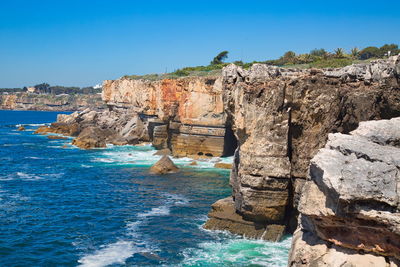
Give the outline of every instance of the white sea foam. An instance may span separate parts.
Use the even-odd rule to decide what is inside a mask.
[[[137,216],[137,220],[126,224],[126,238],[110,244],[103,246],[92,254],[86,255],[81,258],[78,261],[82,267],[100,267],[115,264],[124,264],[127,259],[131,257],[136,253],[143,252],[148,252],[152,253],[159,250],[155,244],[150,244],[150,242],[146,242],[145,238],[140,233],[139,228],[149,217],[162,216],[166,216],[170,214],[170,208],[173,206],[178,206],[187,205],[190,201],[181,195],[166,193],[163,195],[165,204],[158,207],[155,207],[146,212],[139,213]]]
[[[223,240],[211,241],[201,243],[198,248],[189,248],[183,251],[184,259],[181,265],[186,266],[206,266],[210,265],[215,266],[232,266],[253,265],[261,266],[282,267],[287,265],[287,257],[291,242],[291,238],[286,238],[280,242],[270,242],[259,240],[251,240],[240,238],[235,238],[231,237]]]
[[[141,146],[117,146],[107,145],[108,149],[103,150],[101,153],[97,154],[95,158],[92,159],[93,162],[98,162],[123,165],[150,166],[157,162],[161,157],[157,155],[152,155],[157,151],[149,145]],[[227,157],[223,158],[215,157],[207,159],[202,159],[196,160],[197,165],[190,165],[194,159],[186,157],[181,158],[173,158],[174,163],[181,167],[183,166],[191,168],[210,169],[214,168],[214,164],[218,162],[229,163],[233,163],[233,157]]]
[[[78,266],[87,267],[100,267],[109,265],[114,264],[124,264],[126,260],[130,257],[136,252],[135,247],[132,241],[119,241],[102,247],[97,251],[93,254],[84,256],[77,261],[81,264]]]
[[[34,127],[43,126],[49,125],[52,123],[43,123],[39,124],[16,124],[15,127],[17,128],[21,126],[30,126]]]
[[[150,211],[142,213],[140,213],[137,215],[139,218],[143,218],[153,216],[164,216],[169,215],[170,211],[169,207],[165,206],[161,206],[161,207],[152,208]]]
[[[23,180],[37,180],[41,179],[41,177],[36,175],[22,172],[17,172],[16,174],[18,177],[19,178]]]

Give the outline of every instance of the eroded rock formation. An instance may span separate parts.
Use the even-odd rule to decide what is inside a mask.
[[[96,109],[100,109],[105,108],[100,95],[96,94],[57,95],[47,94],[16,93],[12,94],[6,94],[0,95],[0,109],[15,110],[34,110],[57,111],[68,111],[83,110],[87,108]]]
[[[70,115],[59,115],[58,122],[49,128],[57,127],[57,123],[65,125],[79,125],[78,137],[73,143],[81,148],[104,147],[106,143],[121,145],[126,144],[135,144],[142,141],[152,142],[153,146],[159,149],[170,149],[173,156],[210,157],[228,155],[232,155],[236,145],[235,137],[226,122],[226,116],[224,111],[222,77],[190,77],[181,79],[156,81],[134,80],[123,78],[113,81],[105,81],[103,85],[103,99],[109,109],[100,112],[88,110]],[[90,126],[90,130],[83,131]],[[88,135],[88,131],[92,133]]]
[[[122,144],[134,144],[145,141],[150,142],[158,149],[170,149],[173,156],[185,156],[196,157],[230,155],[236,147],[230,179],[232,197],[214,203],[205,227],[209,229],[222,229],[250,237],[277,240],[286,232],[293,232],[297,226],[298,205],[302,188],[307,178],[310,161],[326,143],[329,133],[348,133],[357,128],[361,121],[387,119],[400,116],[400,63],[398,56],[385,60],[375,61],[369,64],[354,65],[340,69],[321,70],[311,69],[307,70],[287,69],[257,64],[246,70],[234,65],[227,66],[223,71],[223,77],[191,77],[174,80],[148,81],[122,78],[114,81],[105,81],[103,88],[103,99],[109,108],[101,112],[88,110],[67,116],[60,116],[57,123],[52,124],[50,131],[76,136],[75,144],[85,148],[103,146],[107,143]]]
[[[226,128],[226,118],[222,98],[223,94],[222,77],[190,77],[175,80],[167,79],[153,82],[142,80],[121,79],[113,81],[105,81],[103,85],[103,100],[111,107],[128,107],[135,112],[147,116],[151,129],[154,146],[159,149],[170,147],[174,156],[192,156],[196,155],[217,156],[232,153],[232,151],[224,151]]]
[[[295,233],[289,262],[289,266],[366,266],[398,266],[400,258],[400,204],[399,200],[400,170],[400,118],[388,120],[361,122],[359,127],[349,135],[337,133],[329,135],[328,143],[312,158],[309,173],[309,178],[305,184],[300,200],[299,208],[300,214],[299,227]],[[370,253],[364,256],[359,253]]]
[[[224,229],[239,233],[237,226],[231,227],[232,222],[239,223],[238,214],[245,222],[255,222],[254,233],[246,235],[275,240],[285,230],[291,232],[296,228],[297,208],[302,186],[305,181],[310,160],[325,144],[329,133],[339,132],[347,133],[356,128],[360,121],[383,119],[400,116],[399,57],[393,57],[388,60],[379,60],[367,65],[355,65],[341,69],[331,70],[307,70],[283,69],[259,64],[253,65],[248,71],[231,64],[223,70],[224,98],[228,121],[233,127],[239,146],[235,154],[234,164],[230,180],[234,210],[229,206],[226,210],[222,208],[212,210],[209,215],[211,221],[204,226],[209,229]],[[281,232],[274,230],[274,235],[268,234],[269,225],[280,225]],[[248,227],[248,223],[243,223],[244,227]]]

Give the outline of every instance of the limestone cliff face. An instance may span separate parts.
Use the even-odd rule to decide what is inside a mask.
[[[224,149],[226,130],[226,118],[224,110],[222,81],[222,77],[189,77],[175,80],[168,79],[157,81],[134,80],[122,78],[114,81],[105,81],[103,85],[103,100],[111,107],[124,107],[147,117],[153,137],[153,145],[158,148],[171,147],[174,156],[221,156],[227,153]]]
[[[400,261],[400,204],[399,199],[400,171],[400,117],[388,120],[361,122],[359,127],[349,135],[337,133],[329,135],[328,141],[324,148],[320,149],[311,161],[309,176],[302,193],[299,206],[300,215],[299,226],[294,236],[289,263],[290,266],[399,266]]]
[[[8,94],[0,95],[0,109],[21,110],[34,110],[57,111],[66,111],[83,110],[87,108],[96,109],[100,109],[104,107],[104,105],[101,99],[100,95],[91,95],[87,94],[75,95],[61,95],[41,94],[19,93],[14,94]]]
[[[233,65],[226,67],[223,72],[224,100],[228,121],[233,127],[239,146],[235,154],[234,167],[231,174],[232,197],[231,202],[226,200],[218,204],[218,209],[213,208],[209,215],[211,217],[204,227],[211,229],[225,229],[234,232],[242,225],[253,224],[254,232],[247,230],[246,236],[275,240],[286,230],[293,231],[296,226],[297,209],[301,188],[305,181],[310,160],[326,142],[329,133],[336,132],[347,133],[356,128],[360,121],[391,118],[400,115],[400,92],[398,67],[399,57],[393,57],[389,60],[382,60],[366,65],[355,65],[343,69],[329,70],[306,70],[282,69],[258,64],[252,66],[249,71]],[[229,216],[227,209],[236,213]]]
[[[225,126],[225,116],[222,95],[223,90],[221,77],[207,78],[194,77],[196,78],[168,79],[153,82],[144,80],[121,79],[112,81],[108,80],[103,83],[103,99],[108,105],[119,106],[125,106],[130,108],[141,114],[156,116],[163,121],[168,121],[170,118],[183,124],[214,126]]]

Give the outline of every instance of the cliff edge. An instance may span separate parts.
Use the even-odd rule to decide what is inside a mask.
[[[306,180],[310,161],[326,143],[329,133],[348,133],[358,127],[360,121],[387,119],[400,116],[400,60],[398,55],[385,60],[374,61],[369,64],[354,65],[340,69],[319,70],[315,69],[306,70],[284,69],[255,63],[248,71],[232,64],[223,69],[224,103],[228,121],[237,137],[238,145],[234,158],[234,164],[230,178],[232,189],[232,197],[216,202],[209,214],[209,218],[204,228],[226,230],[250,237],[277,240],[286,232],[293,232],[297,226],[298,204],[302,188]]]
[[[299,226],[294,235],[290,258],[288,266],[398,266],[400,258],[400,204],[399,200],[400,194],[398,190],[400,185],[400,117],[388,120],[361,122],[359,127],[348,135],[337,133],[329,135],[328,141],[324,148],[320,149],[311,161],[308,179],[304,186],[298,207],[300,212]]]

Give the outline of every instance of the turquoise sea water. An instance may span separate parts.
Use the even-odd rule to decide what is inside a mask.
[[[207,213],[213,202],[230,194],[228,182],[229,172],[212,168],[214,162],[202,162],[197,166],[189,166],[190,159],[180,159],[175,161],[182,170],[180,173],[162,176],[148,174],[148,168],[160,158],[152,155],[155,150],[149,146],[111,146],[105,149],[81,150],[69,145],[70,140],[50,140],[45,136],[32,134],[37,125],[54,121],[57,113],[28,111],[0,111],[0,266],[188,266],[286,266],[290,238],[285,238],[280,244],[245,239],[229,234],[202,230],[201,225],[205,222]],[[20,132],[15,129],[21,124],[26,125],[27,131]]]

